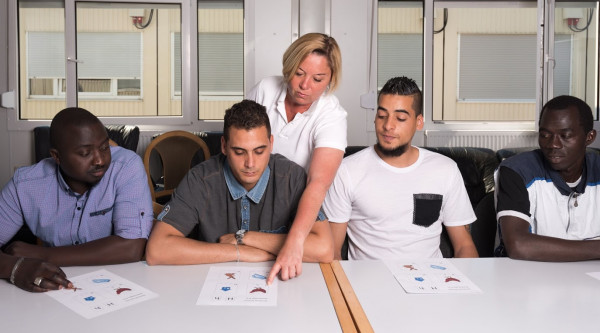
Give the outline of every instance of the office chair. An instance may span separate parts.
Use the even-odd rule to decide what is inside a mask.
[[[187,131],[176,130],[161,134],[153,139],[145,150],[143,160],[153,201],[162,204],[166,203],[173,192],[190,168],[201,161],[198,157],[198,153],[202,152],[201,158],[206,161],[210,156],[209,150],[205,142],[197,136]]]

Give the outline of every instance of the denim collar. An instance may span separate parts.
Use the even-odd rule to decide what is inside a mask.
[[[237,180],[234,176],[231,170],[227,159],[225,159],[224,168],[224,174],[227,186],[230,193],[233,199],[236,200],[240,199],[241,197],[245,195],[249,198],[255,203],[259,203],[266,189],[269,180],[270,174],[270,168],[268,165],[258,181],[252,189],[248,192]]]

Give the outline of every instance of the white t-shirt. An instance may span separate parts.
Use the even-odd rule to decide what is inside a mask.
[[[301,114],[297,114],[292,121],[288,123],[284,101],[287,91],[287,85],[282,77],[269,77],[262,80],[248,93],[247,98],[265,106],[270,120],[271,130],[274,137],[274,146],[273,153],[279,153],[298,164],[308,171],[314,148],[329,147],[344,151],[347,144],[347,114],[340,104],[337,98],[331,94],[323,94],[318,100],[314,102],[308,110]]]
[[[323,208],[330,222],[339,223],[348,222],[349,252],[349,259],[437,258],[443,257],[439,248],[442,223],[447,226],[457,226],[469,224],[476,220],[461,174],[455,162],[448,157],[420,148],[417,162],[408,167],[402,168],[393,167],[382,160],[371,146],[344,159],[331,186],[325,199]]]

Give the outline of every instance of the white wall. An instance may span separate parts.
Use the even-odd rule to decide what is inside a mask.
[[[363,109],[360,105],[360,96],[369,92],[369,60],[370,50],[369,41],[371,29],[369,20],[371,16],[370,2],[361,0],[332,0],[331,19],[331,36],[335,38],[341,48],[342,58],[342,78],[340,88],[335,94],[348,113],[348,145],[366,145],[370,143],[367,137],[367,130],[373,130],[373,123],[367,120],[372,118],[374,110]]]
[[[8,91],[8,51],[7,47],[8,43],[8,1],[0,1],[0,92]],[[11,110],[0,107],[0,156],[3,156],[0,159],[0,185],[4,185],[9,180],[12,175],[11,167],[10,166],[11,156],[10,141],[8,129],[7,112],[11,112]]]
[[[245,5],[245,69],[245,88],[247,93],[255,84],[263,78],[269,76],[281,75],[283,53],[293,40],[293,33],[298,31],[293,29],[293,16],[292,0],[246,0]],[[261,24],[252,24],[255,22],[261,22]]]
[[[342,78],[340,88],[334,93],[348,113],[348,145],[365,145],[371,143],[367,136],[367,129],[372,130],[372,110],[363,109],[360,105],[360,96],[368,92],[369,60],[370,49],[369,47],[371,7],[372,2],[365,0],[324,0],[299,2],[292,0],[259,0],[261,1],[246,1],[246,88],[247,92],[257,82],[266,76],[281,75],[282,59],[283,54],[292,41],[297,39],[299,33],[318,32],[329,34],[336,39],[341,49],[342,57]],[[305,15],[315,11],[318,15]],[[252,26],[252,21],[261,23]],[[298,25],[293,25],[297,17]]]

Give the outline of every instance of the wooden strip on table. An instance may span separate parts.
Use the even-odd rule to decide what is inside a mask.
[[[358,331],[362,333],[370,332],[374,332],[374,331],[358,299],[339,261],[335,260],[330,264],[338,284]]]
[[[357,332],[355,324],[347,306],[346,301],[338,284],[338,282],[330,264],[320,263],[320,267],[324,278],[341,327],[344,333],[353,333]]]

